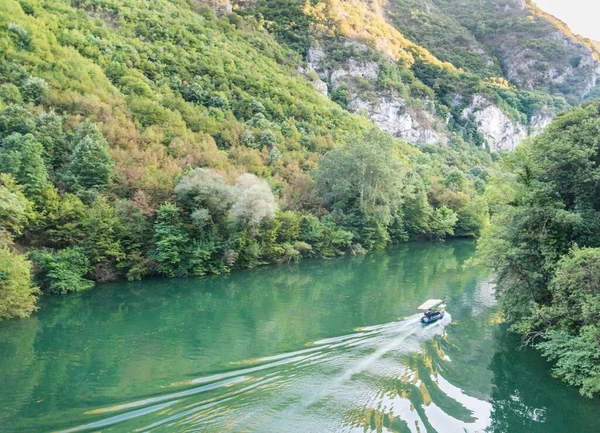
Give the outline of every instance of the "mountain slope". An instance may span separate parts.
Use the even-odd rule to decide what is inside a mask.
[[[215,10],[194,1],[141,0],[9,1],[0,10],[0,245],[3,270],[18,263],[19,273],[9,273],[0,282],[0,318],[28,315],[34,307],[36,291],[24,270],[28,265],[19,254],[27,252],[34,263],[34,281],[47,293],[66,293],[88,288],[96,281],[150,276],[195,276],[300,259],[360,253],[410,239],[476,235],[487,222],[487,204],[481,194],[493,162],[488,152],[454,136],[447,146],[424,146],[421,150],[381,132],[364,116],[353,114],[320,93],[318,75],[305,69],[300,45],[293,50],[276,42],[259,16],[241,16],[222,4]],[[435,95],[409,68],[419,62],[458,72],[395,32],[392,61],[368,45],[365,58],[377,58],[391,75],[377,75],[381,92],[404,89],[416,105],[421,95]],[[311,15],[303,15],[311,25],[294,27],[295,36],[306,30],[327,33],[327,27]],[[328,49],[352,49],[349,37],[342,41],[331,40]],[[407,72],[405,85],[395,73]],[[356,54],[365,44],[355,42]]]
[[[452,11],[450,4],[460,9],[456,1],[445,4],[428,1],[396,0],[385,1],[337,0],[317,1],[310,4],[300,1],[259,0],[253,7],[245,8],[247,2],[240,6],[240,13],[264,18],[266,27],[283,43],[293,47],[301,32],[304,42],[299,52],[308,62],[305,72],[316,72],[322,82],[317,83],[320,89],[327,89],[331,98],[352,112],[363,113],[383,129],[413,143],[446,143],[454,136],[494,150],[512,150],[525,136],[537,134],[556,114],[568,107],[561,93],[508,81],[502,74],[503,60],[495,56],[492,44],[488,48]],[[479,8],[491,14],[486,3]],[[587,51],[584,43],[576,46]]]
[[[487,0],[483,1],[471,0],[459,3],[452,0],[434,0],[441,10],[458,21],[474,35],[476,39],[498,58],[502,66],[504,76],[523,88],[538,89],[565,96],[569,102],[576,104],[582,101],[595,85],[600,73],[600,65],[598,55],[590,44],[573,34],[565,24],[539,9],[530,0]]]

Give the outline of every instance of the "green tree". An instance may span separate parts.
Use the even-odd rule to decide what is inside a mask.
[[[53,251],[51,250],[34,250],[32,253],[32,259],[36,266],[36,280],[44,291],[53,294],[65,294],[85,290],[93,287],[94,282],[83,278],[90,271],[90,264],[82,249],[77,247],[71,247],[65,249]]]
[[[84,190],[101,191],[109,185],[114,175],[114,163],[110,155],[107,141],[98,129],[96,125],[88,121],[84,121],[76,132],[73,141],[73,152],[71,156],[64,175],[64,182],[74,191],[80,191]]]
[[[31,199],[35,201],[39,199],[43,194],[44,190],[51,186],[48,180],[48,176],[43,157],[43,150],[42,146],[35,138],[32,134],[22,135],[19,133],[14,133],[3,140],[0,149],[0,172],[8,173],[12,174],[17,181],[24,186],[25,194]]]
[[[399,149],[396,142],[388,135],[373,129],[363,136],[350,139],[345,146],[331,151],[324,156],[315,175],[316,186],[323,199],[335,214],[341,215],[342,224],[360,235],[360,228],[374,221],[386,230],[392,223],[396,215],[402,212],[404,165],[399,157]],[[361,241],[368,241],[363,234]]]
[[[45,245],[54,248],[63,248],[79,244],[88,234],[84,231],[83,222],[86,215],[87,209],[83,202],[77,196],[67,193],[62,195],[58,196],[57,200],[53,201],[44,209],[45,213],[44,224],[42,228]]]
[[[13,235],[21,235],[28,223],[35,218],[35,213],[33,209],[33,205],[23,194],[20,187],[9,174],[0,174],[0,229],[4,229]]]
[[[154,238],[155,248],[151,256],[158,264],[157,270],[161,274],[172,277],[181,274],[187,265],[185,253],[189,243],[189,238],[186,232],[181,228],[180,215],[179,209],[173,203],[165,203],[158,209],[156,219],[154,226]]]
[[[0,320],[27,317],[36,309],[36,301],[39,291],[32,283],[30,271],[31,269],[31,263],[23,256],[10,251],[7,247],[0,247]]]
[[[0,112],[0,139],[14,133],[27,134],[35,131],[35,122],[34,118],[27,108],[22,105],[12,104]]]
[[[193,170],[181,178],[175,189],[175,194],[179,203],[191,212],[197,211],[206,210],[212,219],[217,223],[226,216],[234,200],[234,193],[232,187],[226,184],[222,176],[210,169],[198,168]],[[200,213],[196,217],[201,218]]]
[[[68,161],[68,156],[70,152],[70,146],[63,128],[64,117],[53,112],[43,113],[36,118],[36,130],[35,135],[37,139],[42,145],[44,149],[44,159],[49,171],[57,171],[63,167]]]
[[[13,84],[9,83],[5,83],[0,86],[0,100],[8,104],[17,104],[22,102],[22,97],[20,92],[17,86]]]
[[[21,88],[21,93],[25,102],[32,102],[38,104],[43,101],[46,95],[48,90],[48,86],[46,82],[43,78],[33,76],[26,79]]]
[[[496,293],[513,330],[524,334],[527,342],[545,341],[538,345],[548,357],[557,360],[556,372],[570,383],[581,386],[583,392],[590,394],[599,390],[598,371],[598,337],[599,301],[597,284],[599,276],[600,216],[600,142],[597,132],[600,128],[600,102],[596,101],[578,108],[557,118],[542,135],[521,147],[514,156],[506,155],[504,165],[512,176],[505,177],[511,184],[514,193],[496,203],[491,227],[485,230],[478,247],[480,259],[494,270],[497,284]],[[505,190],[496,184],[493,187],[495,192]],[[572,250],[573,245],[578,245],[583,248]]]
[[[555,374],[565,379],[568,383],[581,387],[581,392],[589,396],[600,391],[600,248],[581,248],[576,247],[558,262],[555,273],[549,288],[552,295],[552,302],[544,308],[542,313],[550,325],[544,335],[545,341],[537,345],[546,357],[557,362],[554,367]]]
[[[118,217],[113,208],[104,197],[98,196],[87,211],[85,216],[81,223],[82,229],[85,234],[82,240],[81,244],[94,269],[92,273],[96,281],[106,281],[115,278],[113,272],[117,262],[124,258],[124,254],[119,239],[121,235],[121,225]]]

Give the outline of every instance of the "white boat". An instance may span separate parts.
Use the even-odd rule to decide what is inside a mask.
[[[424,310],[424,314],[421,318],[421,323],[428,324],[439,320],[444,317],[445,313],[445,306],[442,299],[429,299],[417,308],[420,310]]]

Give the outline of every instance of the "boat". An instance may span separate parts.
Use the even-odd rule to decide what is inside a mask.
[[[429,324],[437,321],[441,319],[445,316],[445,305],[442,303],[445,301],[438,299],[429,299],[417,308],[424,311],[423,315],[420,320],[422,324]]]

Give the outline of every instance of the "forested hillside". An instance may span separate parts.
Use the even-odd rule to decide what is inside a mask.
[[[494,270],[497,282],[496,292],[513,330],[525,335],[527,342],[536,344],[546,357],[556,361],[553,371],[567,382],[581,388],[582,393],[589,395],[600,392],[600,198],[600,143],[598,132],[600,125],[600,101],[587,104],[557,118],[542,135],[518,149],[516,153],[503,158],[504,173],[491,181],[487,193],[493,214],[492,223],[479,242],[480,260]]]
[[[489,174],[494,171],[490,150],[511,150],[528,135],[538,134],[553,116],[584,98],[593,89],[544,88],[510,76],[497,40],[476,31],[448,2],[259,0],[238,2],[181,0],[5,0],[0,11],[0,318],[27,316],[33,310],[38,292],[63,293],[86,289],[98,281],[151,276],[195,276],[300,259],[361,253],[411,239],[443,239],[448,236],[476,236],[488,223],[488,202],[483,194]],[[507,14],[516,20],[501,32],[531,31],[532,37],[551,28],[582,52],[580,61],[548,56],[547,47],[531,42],[527,52],[572,75],[593,73],[595,54],[587,45],[539,14],[533,20]],[[444,31],[457,35],[452,46],[427,36],[433,21]],[[486,20],[491,22],[495,12],[483,1]]]
[[[316,91],[296,69],[302,56],[286,45],[278,44],[255,17],[229,14],[217,18],[215,10],[187,1],[55,1],[7,1],[0,14],[1,43],[0,78],[0,146],[2,251],[2,317],[25,316],[33,310],[37,286],[46,293],[64,293],[85,289],[95,282],[152,275],[179,276],[216,273],[268,263],[363,252],[414,237],[437,238],[477,234],[487,219],[487,205],[477,194],[483,191],[491,156],[456,136],[448,146],[430,146],[421,150],[376,130],[366,118],[351,114]]]

